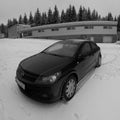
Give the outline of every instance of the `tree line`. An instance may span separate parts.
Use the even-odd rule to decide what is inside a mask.
[[[110,12],[105,16],[103,17],[99,14],[98,13],[94,8],[94,10],[90,10],[90,8],[85,8],[84,6],[80,6],[79,10],[77,12],[75,6],[69,5],[69,6],[66,10],[62,10],[61,13],[59,11],[56,5],[55,6],[53,11],[50,7],[49,10],[47,12],[43,12],[41,13],[38,7],[36,11],[33,16],[32,12],[29,13],[29,15],[28,17],[26,13],[22,16],[21,14],[17,20],[17,18],[9,19],[8,20],[7,25],[1,24],[0,27],[0,31],[1,33],[5,33],[6,37],[7,36],[7,32],[8,28],[14,25],[18,24],[22,24],[31,25],[31,27],[36,26],[51,24],[62,23],[70,22],[81,21],[92,21],[96,20],[113,21],[118,21],[118,31],[120,31],[120,15],[117,17],[113,17],[112,13]]]

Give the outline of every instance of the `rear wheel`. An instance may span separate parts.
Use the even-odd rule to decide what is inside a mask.
[[[100,54],[97,61],[96,67],[100,67],[101,65],[102,60]]]
[[[65,84],[64,85],[63,90],[63,94],[62,95],[64,100],[67,101],[68,101],[75,95],[77,82],[76,81],[76,77],[72,76],[70,76],[67,80]]]

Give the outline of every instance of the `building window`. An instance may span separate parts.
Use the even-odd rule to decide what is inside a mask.
[[[44,32],[44,29],[39,29],[38,32]]]
[[[23,35],[24,36],[32,36],[32,32],[30,31],[26,31],[28,32],[24,32]]]
[[[59,29],[57,28],[52,28],[51,31],[59,31]]]
[[[67,30],[75,30],[75,27],[67,27]]]
[[[104,29],[112,29],[112,26],[103,26]]]
[[[86,29],[94,29],[94,26],[87,26],[83,27]]]

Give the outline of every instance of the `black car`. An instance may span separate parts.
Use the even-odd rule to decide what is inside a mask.
[[[16,81],[21,91],[25,94],[34,98],[36,98],[42,101],[48,102],[51,101],[55,101],[61,98],[62,98],[67,101],[69,101],[75,94],[77,85],[82,78],[92,69],[101,65],[101,54],[100,47],[95,44],[94,42],[85,40],[63,40],[65,41],[60,41],[52,45],[46,49],[39,53],[24,60],[19,64],[16,74]]]

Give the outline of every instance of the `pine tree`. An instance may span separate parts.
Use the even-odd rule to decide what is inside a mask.
[[[102,15],[98,15],[98,20],[101,20],[102,17],[100,16]]]
[[[67,22],[66,21],[66,16],[64,10],[62,10],[61,15],[61,23]]]
[[[65,20],[66,22],[70,22],[69,11],[69,9],[66,9],[66,14],[65,12],[66,17],[65,15]]]
[[[29,23],[31,26],[34,22],[34,20],[31,12],[30,11],[29,19]]]
[[[53,23],[59,23],[60,22],[59,13],[57,6],[55,4],[53,15],[53,21],[52,19]]]
[[[83,11],[82,6],[80,6],[78,14],[78,21],[82,21],[83,19]]]
[[[118,22],[117,27],[117,31],[119,31],[120,33],[120,16],[119,14],[117,21]]]
[[[23,24],[23,19],[21,14],[19,17],[18,23],[20,24]]]
[[[91,19],[91,13],[90,8],[88,8],[87,13],[87,20],[90,21]]]
[[[3,24],[1,24],[0,29],[1,33],[5,33],[5,25]]]
[[[98,12],[94,9],[92,12],[91,17],[92,20],[99,20]]]
[[[42,13],[42,18],[41,23],[42,25],[46,25],[47,23],[47,17],[46,13]]]
[[[51,9],[49,9],[48,12],[48,18],[47,22],[48,24],[52,24],[52,20],[53,14]]]
[[[40,14],[38,7],[36,13],[35,11],[34,20],[35,26],[37,26],[41,25],[41,12]]]
[[[13,18],[13,25],[19,24],[18,23],[18,22],[16,18]]]
[[[11,27],[13,24],[12,20],[10,19],[8,19],[7,26],[7,27]]]
[[[107,17],[102,17],[102,19],[100,20],[107,21]]]
[[[115,21],[117,21],[117,17],[115,15],[114,20]]]
[[[112,13],[109,12],[107,18],[108,21],[113,21],[113,18]]]
[[[72,21],[77,21],[77,17],[76,10],[74,6],[72,6],[71,13],[71,17]]]
[[[83,22],[84,21],[88,20],[87,15],[87,11],[83,6],[83,10],[82,14],[83,12],[82,17]]]
[[[24,15],[23,22],[24,24],[28,24],[28,19],[26,13]]]
[[[68,9],[66,11],[66,22],[72,22],[72,9],[71,4]]]

